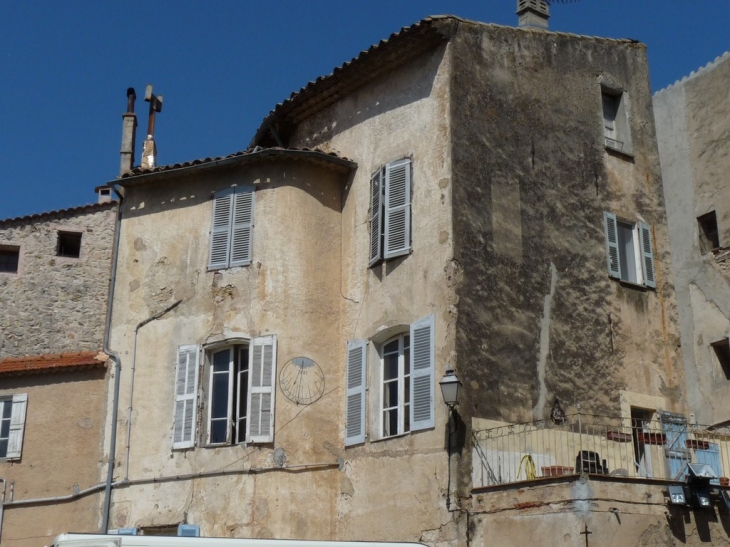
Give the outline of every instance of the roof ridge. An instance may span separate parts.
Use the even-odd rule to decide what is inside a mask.
[[[115,199],[110,201],[101,203],[93,203],[55,210],[36,213],[15,217],[11,217],[4,219],[0,219],[0,226],[11,223],[32,220],[37,220],[49,216],[55,216],[67,214],[75,214],[96,209],[110,208],[118,203]]]
[[[673,88],[683,84],[690,80],[702,75],[712,70],[727,58],[730,58],[730,49],[718,56],[713,60],[691,72],[680,79],[655,92],[654,97]]]

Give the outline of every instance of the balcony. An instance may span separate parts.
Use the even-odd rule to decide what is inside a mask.
[[[708,426],[690,425],[682,415],[660,412],[650,421],[579,413],[567,416],[560,424],[547,420],[528,423],[499,425],[473,432],[473,487],[477,488],[548,479],[559,476],[589,474],[617,477],[628,480],[653,479],[672,481],[684,480],[687,462],[708,463],[719,478],[713,483],[727,486],[730,473],[730,428],[712,429]]]

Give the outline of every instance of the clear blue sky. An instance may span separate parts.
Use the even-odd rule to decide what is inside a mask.
[[[273,2],[246,0],[209,2],[129,0],[123,2],[3,0],[0,13],[0,219],[95,202],[94,187],[114,179],[118,173],[122,113],[126,108],[126,88],[137,89],[140,118],[139,141],[146,127],[146,104],[142,99],[147,82],[164,98],[163,112],[157,118],[156,137],[160,165],[244,150],[263,117],[279,102],[317,76],[329,74],[331,70],[392,33],[428,15],[448,13],[479,21],[516,25],[516,0],[280,0]],[[648,45],[653,90],[663,88],[730,49],[730,0],[582,0],[576,3],[556,4],[551,9],[550,29],[580,34],[637,39]]]

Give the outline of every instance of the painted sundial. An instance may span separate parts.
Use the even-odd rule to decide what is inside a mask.
[[[287,362],[282,369],[279,378],[279,382],[282,393],[289,399],[297,404],[308,405],[318,400],[324,392],[325,386],[325,380],[323,372],[317,363],[306,357],[296,357]]]

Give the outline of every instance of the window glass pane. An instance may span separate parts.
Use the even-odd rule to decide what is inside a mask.
[[[384,369],[383,372],[383,380],[389,380],[394,379],[398,377],[398,355],[396,352],[395,354],[384,355],[383,364]]]
[[[10,424],[10,420],[2,420],[2,424],[0,426],[0,438],[5,439],[9,437]]]
[[[228,371],[230,362],[230,350],[226,349],[228,350],[221,351],[214,354],[213,359],[213,371]]]
[[[405,379],[404,377],[404,394],[405,404],[409,404],[410,402],[410,377],[406,377]]]
[[[383,435],[386,436],[396,435],[398,432],[398,413],[397,409],[393,409],[384,412],[383,427]]]
[[[5,440],[0,440],[0,458],[3,458],[7,456],[8,439],[3,439]]]
[[[2,418],[8,419],[11,417],[12,409],[12,401],[8,400],[9,401],[3,401],[2,403],[3,407],[2,412]]]
[[[621,266],[621,279],[627,281],[637,283],[635,253],[634,230],[634,225],[621,222],[617,222],[618,238],[618,247]]]
[[[392,407],[397,406],[398,402],[398,381],[391,381],[393,382],[384,383],[383,388],[383,407],[384,409]]]
[[[14,250],[0,249],[0,272],[16,273],[18,269],[19,257],[19,250]]]
[[[410,431],[410,409],[408,404],[404,408],[404,428],[403,432],[405,433]]]
[[[211,443],[221,443],[226,442],[227,424],[227,420],[223,419],[224,420],[215,420],[211,421],[211,432],[210,439]]]
[[[405,347],[404,349],[403,360],[404,375],[408,376],[409,374],[410,376],[410,352],[409,347]]]
[[[211,409],[211,418],[220,418],[228,416],[228,395],[229,377],[228,373],[214,373],[212,382]]]

